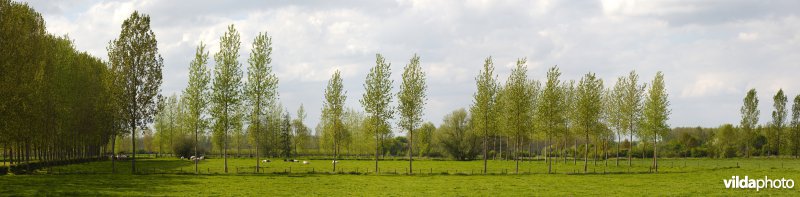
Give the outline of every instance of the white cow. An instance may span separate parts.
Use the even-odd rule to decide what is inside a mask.
[[[303,161],[304,166],[305,165],[310,164],[310,162],[308,161]]]
[[[335,160],[333,160],[332,163],[339,163],[339,161]]]

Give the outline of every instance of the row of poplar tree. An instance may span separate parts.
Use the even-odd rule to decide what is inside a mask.
[[[398,117],[397,126],[408,135],[406,148],[409,159],[409,172],[413,172],[413,150],[425,151],[434,147],[441,148],[457,159],[468,159],[479,151],[485,162],[488,158],[489,140],[499,137],[509,143],[512,158],[518,161],[533,140],[546,140],[547,148],[544,154],[549,158],[559,150],[551,145],[563,140],[562,152],[570,140],[585,143],[584,160],[588,163],[589,144],[606,147],[616,137],[618,142],[622,136],[655,143],[670,130],[666,122],[670,113],[662,73],[657,73],[646,93],[635,72],[620,78],[612,88],[605,88],[602,80],[590,72],[578,81],[562,81],[557,67],[550,68],[544,81],[531,80],[527,75],[526,59],[519,59],[504,85],[497,81],[491,56],[487,58],[479,75],[473,104],[469,110],[458,110],[446,117],[439,129],[428,123],[422,123],[427,87],[419,56],[414,55],[404,68],[398,94],[391,92],[393,84],[389,62],[379,53],[364,83],[365,92],[359,100],[366,113],[344,107],[347,96],[339,70],[333,74],[325,90],[321,120],[313,136],[303,122],[305,115],[301,107],[293,121],[278,101],[278,80],[271,68],[272,39],[265,33],[259,33],[252,42],[246,82],[239,62],[240,36],[232,24],[221,37],[219,50],[213,54],[214,70],[208,68],[209,54],[203,42],[197,47],[195,57],[190,64],[189,84],[181,95],[164,98],[160,95],[163,61],[158,52],[157,41],[151,28],[149,16],[135,12],[124,21],[118,38],[108,43],[108,63],[76,51],[67,37],[55,37],[45,32],[43,18],[27,5],[4,0],[2,4],[2,52],[3,58],[1,86],[3,98],[0,104],[0,141],[13,162],[36,160],[47,161],[97,157],[105,153],[113,153],[118,138],[127,134],[131,142],[131,150],[136,150],[137,134],[153,124],[161,141],[168,141],[173,153],[188,152],[196,156],[206,152],[200,146],[201,140],[210,140],[223,154],[226,172],[229,143],[250,144],[255,153],[257,166],[261,155],[291,154],[292,148],[310,141],[318,141],[318,146],[331,152],[338,159],[343,148],[375,149],[375,170],[379,171],[378,161],[386,142],[392,135],[391,119]],[[135,151],[131,160],[135,173]],[[413,139],[416,132],[421,132],[420,139]],[[657,167],[655,149],[653,166]],[[482,147],[475,148],[476,139]],[[391,106],[395,98],[398,106]]]
[[[0,147],[3,151],[4,161],[13,164],[23,164],[35,161],[45,163],[60,163],[99,157],[113,137],[120,129],[120,125],[114,123],[119,112],[113,102],[117,89],[113,82],[113,72],[105,62],[84,52],[77,51],[68,36],[55,36],[47,32],[42,16],[26,4],[2,0],[0,4]]]

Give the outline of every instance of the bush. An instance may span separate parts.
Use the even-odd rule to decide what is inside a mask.
[[[732,146],[726,146],[723,153],[723,157],[725,158],[729,158],[736,157],[736,149]]]
[[[172,148],[174,153],[175,153],[175,157],[180,157],[189,158],[194,155],[194,142],[193,138],[189,137],[181,137],[174,143]],[[202,146],[198,146],[198,154],[203,154],[201,153],[205,152]]]
[[[709,156],[709,152],[707,148],[702,147],[700,148],[693,148],[691,151],[691,156],[694,157],[705,157]]]

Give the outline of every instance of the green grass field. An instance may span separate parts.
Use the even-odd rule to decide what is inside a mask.
[[[331,174],[331,160],[311,160],[311,165],[271,160],[260,174],[254,174],[255,159],[229,159],[229,173],[223,173],[222,159],[211,159],[200,162],[201,175],[194,175],[192,161],[172,159],[143,159],[136,164],[142,174],[130,175],[130,162],[117,162],[118,174],[110,174],[110,162],[96,162],[43,169],[33,175],[12,175],[0,176],[0,194],[39,195],[122,195],[146,196],[157,195],[297,195],[305,196],[330,195],[408,196],[413,195],[476,196],[563,195],[635,195],[684,195],[717,196],[765,195],[796,196],[800,194],[797,189],[769,189],[758,191],[751,189],[725,189],[722,180],[736,175],[741,176],[797,179],[800,175],[800,160],[790,159],[660,159],[660,174],[648,173],[650,160],[635,160],[629,173],[626,160],[620,161],[620,167],[615,167],[615,160],[610,160],[607,167],[600,160],[596,166],[590,161],[589,174],[575,173],[579,168],[581,173],[584,165],[579,161],[577,166],[570,159],[565,165],[562,159],[553,165],[556,174],[546,174],[547,164],[542,160],[520,162],[520,175],[513,174],[514,161],[489,161],[490,175],[478,175],[482,166],[482,161],[438,161],[422,160],[414,162],[415,175],[405,175],[408,161],[380,161],[382,174],[374,174],[374,161],[364,160],[343,160],[337,166],[338,174]]]

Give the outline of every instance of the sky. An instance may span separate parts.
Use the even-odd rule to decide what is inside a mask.
[[[542,81],[548,68],[557,65],[562,72],[562,80],[578,80],[586,73],[593,72],[603,79],[606,87],[612,86],[617,78],[635,70],[643,83],[649,83],[659,70],[664,73],[672,113],[668,122],[672,127],[689,126],[715,127],[725,123],[739,124],[739,110],[747,90],[754,88],[758,91],[761,124],[770,121],[774,94],[781,88],[788,94],[790,105],[800,88],[800,1],[786,0],[767,1],[715,0],[634,1],[628,0],[573,1],[407,0],[386,1],[370,0],[330,1],[236,1],[168,0],[114,1],[73,0],[67,1],[29,1],[30,5],[44,16],[48,32],[58,35],[67,35],[74,40],[77,49],[107,60],[106,44],[119,35],[122,22],[135,10],[149,15],[164,63],[162,93],[166,95],[179,94],[187,86],[189,64],[200,41],[207,44],[212,55],[219,50],[219,40],[228,25],[234,24],[241,36],[240,62],[245,73],[253,39],[260,32],[266,32],[273,40],[272,67],[279,79],[280,102],[293,114],[302,103],[308,114],[306,124],[313,128],[319,121],[325,87],[334,70],[341,70],[347,95],[346,106],[363,111],[358,101],[364,92],[363,83],[370,68],[374,66],[376,53],[382,54],[391,64],[394,93],[398,90],[403,68],[414,54],[421,56],[421,64],[427,75],[428,96],[423,119],[439,125],[445,115],[459,108],[468,108],[472,103],[476,77],[486,57],[493,57],[499,81],[505,81],[518,58],[528,58],[528,76]],[[208,68],[214,68],[212,57]]]

